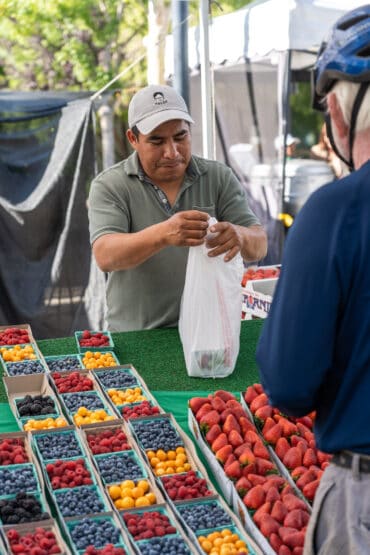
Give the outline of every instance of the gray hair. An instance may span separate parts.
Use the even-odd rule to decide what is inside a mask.
[[[337,81],[330,92],[335,93],[339,104],[341,108],[345,122],[348,126],[350,123],[352,109],[356,95],[360,87],[360,83],[356,83],[345,81]],[[356,127],[356,131],[362,131],[370,127],[370,112],[369,108],[370,104],[370,85],[364,97],[357,119]]]

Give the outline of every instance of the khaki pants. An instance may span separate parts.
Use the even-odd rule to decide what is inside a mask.
[[[306,534],[304,550],[304,555],[370,555],[370,473],[360,473],[358,469],[358,456],[354,456],[352,470],[330,464],[323,474],[314,500],[313,509]]]

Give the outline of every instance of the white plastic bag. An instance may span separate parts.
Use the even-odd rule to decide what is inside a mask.
[[[225,254],[215,257],[208,257],[208,249],[204,244],[196,247],[190,247],[187,265],[184,289],[181,301],[179,323],[179,332],[182,343],[188,376],[209,378],[210,377],[219,378],[230,375],[234,369],[239,351],[242,301],[242,293],[241,282],[243,274],[243,263],[240,253],[228,262],[223,261]],[[217,220],[210,218],[209,226],[213,225]]]

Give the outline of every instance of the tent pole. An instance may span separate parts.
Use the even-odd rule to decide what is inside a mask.
[[[209,50],[209,0],[200,0],[200,9],[199,13],[200,19],[200,54],[201,76],[201,94],[202,116],[202,133],[203,155],[205,158],[216,159],[215,150],[215,132],[214,99],[213,82],[211,72]]]

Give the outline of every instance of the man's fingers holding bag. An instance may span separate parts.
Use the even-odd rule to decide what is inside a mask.
[[[168,244],[180,246],[195,246],[203,243],[207,232],[208,224],[208,214],[196,211],[186,211],[177,213],[167,220],[166,224],[168,229],[167,236]]]

